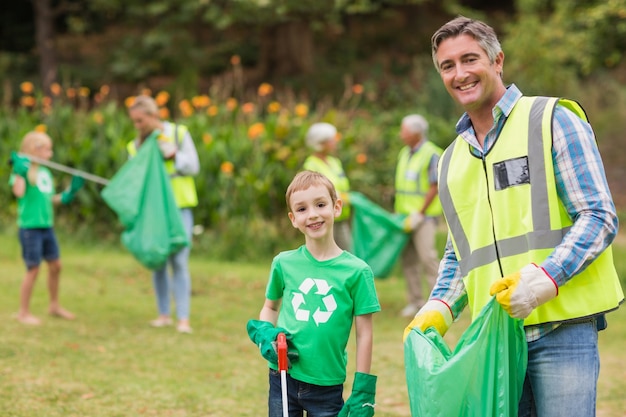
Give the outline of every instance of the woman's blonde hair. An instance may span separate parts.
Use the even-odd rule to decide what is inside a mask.
[[[20,150],[21,153],[31,154],[37,148],[42,146],[47,143],[52,143],[51,139],[46,133],[37,131],[31,131],[26,134],[23,138],[21,143]]]
[[[141,111],[146,114],[159,117],[159,111],[158,106],[156,102],[152,97],[144,95],[140,95],[134,98],[133,103],[129,106],[129,110],[137,110]]]

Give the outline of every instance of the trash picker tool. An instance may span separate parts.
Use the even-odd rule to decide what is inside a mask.
[[[282,405],[283,411],[283,417],[289,417],[288,408],[287,383],[286,374],[287,376],[288,362],[287,352],[288,350],[286,336],[284,333],[279,333],[277,337],[278,366],[280,374],[281,380]]]
[[[28,157],[32,161],[36,163],[53,169],[73,175],[83,177],[84,179],[92,181],[103,185],[107,185],[109,181],[108,179],[91,174],[83,171],[68,167],[64,165],[60,164],[47,160],[42,159],[28,154],[24,154],[20,153],[19,155]]]

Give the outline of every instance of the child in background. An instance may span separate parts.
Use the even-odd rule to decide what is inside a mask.
[[[22,256],[27,268],[20,292],[20,307],[17,318],[21,323],[29,325],[40,325],[40,319],[31,314],[29,306],[33,288],[39,271],[42,259],[48,263],[48,286],[50,302],[48,312],[52,316],[70,320],[76,318],[72,313],[62,308],[59,303],[59,286],[61,266],[59,249],[53,227],[54,214],[53,204],[69,204],[84,183],[83,177],[73,177],[69,188],[62,193],[56,194],[53,179],[49,169],[30,160],[27,155],[48,161],[53,155],[51,138],[43,132],[29,132],[23,138],[19,154],[11,152],[12,173],[9,182],[18,201],[18,216],[19,238],[22,249]]]
[[[333,185],[328,178],[316,172],[304,171],[297,174],[287,189],[286,197],[291,224],[305,235],[305,244],[297,249],[279,253],[273,261],[266,291],[266,299],[260,313],[260,320],[250,320],[247,325],[248,334],[269,363],[269,417],[282,417],[282,399],[280,374],[277,370],[276,336],[283,331],[288,338],[290,367],[287,377],[288,407],[291,416],[301,416],[305,409],[309,417],[364,416],[374,416],[376,376],[370,374],[373,336],[372,313],[380,311],[372,270],[366,263],[338,246],[333,237],[334,219],[341,214],[342,204]],[[354,319],[356,334],[356,370],[351,397],[343,404],[343,384],[346,378],[347,355],[346,348]]]

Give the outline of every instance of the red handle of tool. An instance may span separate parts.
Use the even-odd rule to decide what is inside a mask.
[[[287,350],[288,350],[287,345],[286,335],[283,333],[279,333],[277,337],[277,345],[278,361],[278,365],[279,371],[287,371],[288,367]]]

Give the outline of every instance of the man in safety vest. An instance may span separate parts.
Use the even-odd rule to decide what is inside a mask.
[[[402,317],[413,317],[425,303],[424,279],[430,292],[435,283],[439,260],[435,245],[437,219],[443,212],[438,198],[437,173],[437,166],[442,150],[427,138],[428,123],[422,115],[412,114],[404,117],[401,123],[400,136],[405,145],[399,152],[395,176],[395,191],[394,212],[405,215],[404,230],[411,235],[402,253],[401,260],[403,272],[406,281],[408,302],[401,312]]]
[[[129,109],[129,115],[138,133],[138,137],[128,143],[127,150],[131,158],[136,154],[138,149],[147,137],[156,130],[160,132],[158,141],[166,171],[169,174],[175,201],[179,208],[184,226],[190,240],[193,226],[193,215],[192,208],[197,206],[198,202],[195,183],[193,178],[199,171],[199,161],[196,149],[188,129],[184,126],[160,120],[158,106],[152,97],[142,95],[135,98]],[[191,288],[191,281],[188,266],[190,247],[188,246],[169,256],[168,262],[160,269],[153,271],[153,282],[157,299],[157,304],[159,316],[149,323],[154,327],[163,327],[173,324],[170,315],[170,280],[168,276],[167,264],[171,265],[172,270],[171,285],[176,305],[177,329],[180,333],[192,333],[189,320]]]
[[[442,155],[439,165],[439,194],[449,229],[449,236],[436,283],[429,300],[406,329],[435,327],[442,336],[467,305],[475,318],[492,295],[513,318],[523,319],[528,347],[528,365],[518,415],[594,417],[599,368],[598,331],[606,327],[605,313],[618,308],[624,297],[613,263],[611,244],[617,232],[618,220],[593,132],[581,107],[573,101],[546,97],[525,97],[515,85],[505,86],[502,79],[504,55],[494,30],[484,23],[460,16],[444,25],[432,36],[433,60],[449,93],[466,111],[455,126],[458,136]]]

